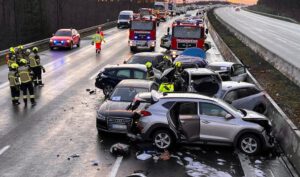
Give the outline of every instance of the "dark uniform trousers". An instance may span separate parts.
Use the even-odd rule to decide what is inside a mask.
[[[21,83],[21,89],[23,93],[23,97],[25,104],[27,101],[27,91],[29,92],[30,96],[30,98],[31,102],[35,102],[34,95],[34,88],[32,82],[30,81],[31,82]]]
[[[32,67],[31,69],[33,72],[33,80],[35,85],[42,84],[42,67],[40,66],[35,66],[37,67]]]

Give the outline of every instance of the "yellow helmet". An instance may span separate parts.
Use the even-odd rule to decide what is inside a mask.
[[[27,60],[25,59],[20,59],[20,63],[25,64],[27,64]]]
[[[182,67],[182,63],[178,61],[176,62],[175,63],[175,67],[178,68]]]
[[[24,49],[23,45],[19,45],[18,47],[21,51],[22,50]]]
[[[16,69],[20,66],[16,63],[12,63],[10,67],[13,69]]]
[[[146,64],[146,68],[151,68],[152,67],[152,63],[150,62],[146,62],[145,66]]]
[[[166,55],[162,58],[168,60],[169,60],[169,56]]]
[[[10,52],[14,54],[15,52],[15,51],[14,47],[10,47],[9,50]]]
[[[38,52],[38,47],[33,47],[32,51],[34,52]]]

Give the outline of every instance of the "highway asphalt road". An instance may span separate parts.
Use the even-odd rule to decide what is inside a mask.
[[[215,13],[223,19],[226,22],[231,25],[236,29],[255,41],[259,44],[263,46],[270,51],[274,53],[298,68],[300,68],[300,42],[300,25],[293,23],[280,20],[249,12],[243,10],[235,11],[235,8],[227,7],[225,8],[219,8],[215,10]]]
[[[90,95],[85,89],[94,89],[94,79],[99,70],[107,64],[117,64],[132,55],[127,44],[128,30],[113,28],[105,32],[107,42],[103,47],[102,53],[96,56],[94,47],[90,45],[91,36],[82,39],[82,46],[73,50],[45,51],[41,53],[42,62],[47,71],[44,75],[45,87],[36,89],[37,105],[25,107],[23,103],[16,107],[11,105],[10,98],[10,92],[7,82],[7,69],[5,65],[0,67],[0,156],[0,177],[7,177],[89,177],[96,176],[123,177],[137,170],[149,171],[149,176],[173,177],[184,176],[188,173],[193,176],[241,176],[245,174],[256,174],[260,176],[272,176],[289,176],[287,171],[277,157],[262,156],[248,158],[238,153],[234,152],[232,148],[202,146],[194,147],[179,147],[174,151],[171,160],[156,163],[152,160],[140,161],[135,158],[135,153],[141,148],[133,143],[131,156],[123,159],[112,156],[109,151],[111,145],[118,142],[129,143],[125,136],[115,135],[104,137],[98,137],[95,122],[96,110],[104,98],[101,90],[97,90],[96,94]],[[223,59],[214,45],[208,53],[208,61],[218,61]],[[157,36],[158,40],[165,32],[170,22],[160,24]],[[99,162],[98,166],[92,166],[95,160]],[[158,47],[157,47],[157,51],[165,51]],[[78,153],[79,157],[70,157]]]

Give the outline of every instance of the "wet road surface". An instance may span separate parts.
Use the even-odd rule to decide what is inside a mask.
[[[80,48],[72,50],[45,51],[41,53],[42,61],[47,71],[44,75],[45,87],[36,89],[37,105],[25,107],[23,103],[17,107],[12,106],[10,102],[10,93],[6,79],[7,70],[5,66],[0,67],[0,97],[0,145],[0,177],[59,177],[70,176],[74,177],[93,176],[115,176],[122,177],[130,174],[137,170],[149,171],[149,176],[175,177],[180,176],[244,176],[243,164],[238,154],[231,148],[205,146],[179,147],[172,151],[171,160],[155,162],[151,159],[144,161],[136,160],[135,153],[141,149],[136,144],[132,144],[130,157],[118,158],[111,155],[109,151],[112,144],[119,142],[130,143],[125,136],[111,135],[102,137],[98,136],[95,123],[96,110],[104,98],[101,90],[97,90],[95,95],[88,94],[85,89],[94,89],[94,79],[99,70],[107,64],[114,64],[121,63],[131,55],[127,43],[128,31],[114,28],[105,32],[107,42],[103,47],[102,53],[96,56],[94,47],[90,45],[91,37],[84,38]],[[269,176],[265,166],[278,160],[254,157],[253,162],[246,160],[258,176]],[[208,53],[208,61],[218,61],[223,59],[214,46]],[[162,23],[158,29],[157,40],[166,32],[169,23]],[[281,169],[280,176],[288,176],[287,172],[281,163],[277,163],[276,169]],[[93,161],[99,162],[98,166],[93,166]],[[263,166],[262,170],[254,165]],[[158,47],[157,47],[157,51],[165,51]]]

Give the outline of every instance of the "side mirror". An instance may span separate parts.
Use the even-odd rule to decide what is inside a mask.
[[[229,120],[235,118],[230,114],[226,114],[225,117],[226,120]]]
[[[168,27],[167,30],[167,35],[171,34],[170,33],[170,27]]]
[[[207,29],[206,29],[205,32],[207,35],[209,30]]]

